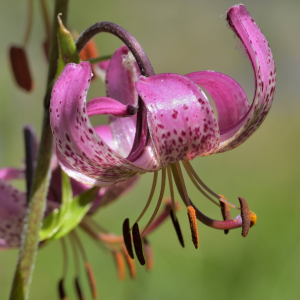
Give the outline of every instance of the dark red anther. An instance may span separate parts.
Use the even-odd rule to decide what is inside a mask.
[[[75,287],[77,295],[79,300],[85,300],[85,299],[82,292],[81,286],[79,280],[80,279],[76,277],[75,280]]]
[[[171,208],[170,213],[170,214],[172,221],[174,227],[179,241],[182,247],[184,247],[184,242],[182,234],[178,220],[175,220],[173,211]]]
[[[134,246],[135,250],[138,260],[139,261],[141,265],[145,265],[145,260],[143,252],[143,246],[141,237],[139,229],[138,223],[135,223],[133,227],[132,233]]]
[[[134,257],[132,245],[130,230],[129,218],[126,218],[123,223],[123,237],[125,246],[129,255],[133,260],[134,258]]]
[[[10,59],[11,65],[13,71],[14,77],[19,87],[23,88],[27,91],[31,91],[34,87],[34,85],[29,67],[27,56],[24,48],[16,46],[11,46],[9,52]]]
[[[66,294],[64,290],[64,279],[62,279],[59,281],[58,288],[58,289],[60,300],[67,300],[67,298]]]
[[[248,204],[247,203],[245,199],[241,197],[238,197],[240,204],[241,208],[242,226],[242,236],[245,237],[247,236],[250,228],[251,222],[251,213],[249,210]]]
[[[220,200],[221,210],[221,211],[223,218],[224,221],[230,220],[231,218],[229,205],[221,201]],[[224,233],[227,234],[229,233],[229,230],[224,230]],[[224,196],[220,195],[220,197],[225,198]]]

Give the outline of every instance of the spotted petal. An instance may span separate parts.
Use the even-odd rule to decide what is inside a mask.
[[[161,160],[162,167],[181,160],[189,160],[199,156],[204,156],[213,153],[219,144],[219,132],[217,122],[212,108],[207,98],[200,88],[191,80],[186,77],[175,74],[160,74],[148,78],[142,77],[136,84],[137,91],[145,103],[148,111],[148,124],[151,136],[155,145],[158,156]]]
[[[221,131],[221,141],[220,146],[217,152],[224,152],[232,149],[243,143],[258,128],[265,118],[268,113],[272,103],[275,88],[276,78],[276,72],[272,54],[268,43],[255,22],[249,13],[243,5],[235,5],[227,13],[227,20],[231,28],[242,42],[250,59],[253,67],[255,78],[255,95],[251,106],[242,119],[232,126],[226,129]]]
[[[4,180],[0,179],[0,249],[4,250],[5,249],[19,247],[20,245],[21,236],[23,225],[23,220],[25,216],[26,204],[26,193],[17,189]],[[57,206],[55,203],[48,201],[47,203],[46,214],[50,213]]]
[[[124,181],[108,187],[102,187],[93,202],[91,209],[89,210],[89,214],[95,213],[97,209],[114,201],[121,196],[125,194],[131,190],[135,185],[139,178],[138,174],[136,176]],[[62,196],[61,175],[61,171],[59,167],[52,172],[48,195],[48,199],[54,202],[61,203]],[[106,144],[116,151],[116,145],[114,142],[109,125],[102,125],[95,127],[95,130],[100,137],[104,140]],[[71,179],[71,184],[74,197],[75,196],[81,193],[90,188],[90,186],[78,181]],[[69,169],[71,168],[69,165]]]
[[[127,160],[108,146],[94,129],[89,120],[86,109],[86,100],[85,100],[91,77],[91,65],[87,62],[82,62],[79,64],[68,64],[64,69],[54,85],[52,93],[50,112],[50,119],[52,130],[58,151],[57,156],[60,161],[62,167],[69,176],[77,180],[82,180],[82,175],[86,178],[90,178],[90,184],[101,186],[107,186],[130,178],[134,176],[138,173],[143,173],[153,170],[148,168],[147,161],[143,166],[139,166]],[[70,169],[61,161],[66,161],[71,167]]]

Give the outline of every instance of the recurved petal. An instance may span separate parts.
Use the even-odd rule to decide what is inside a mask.
[[[231,127],[221,131],[221,141],[220,146],[217,152],[223,152],[234,148],[241,144],[258,128],[265,118],[268,113],[272,103],[275,88],[276,78],[276,72],[273,57],[267,41],[257,25],[249,13],[243,5],[235,5],[227,13],[227,20],[231,28],[242,42],[250,59],[253,67],[255,78],[255,95],[251,106],[243,118]]]
[[[177,74],[160,74],[148,78],[142,77],[136,84],[137,90],[146,105],[148,113],[148,124],[151,136],[156,148],[157,154],[161,161],[162,167],[177,161],[194,159],[197,156],[204,156],[213,153],[219,144],[219,131],[216,119],[212,108],[207,98],[198,85],[188,78]]]
[[[125,105],[129,105],[136,106],[138,102],[138,96],[135,87],[135,83],[140,75],[140,71],[134,58],[128,48],[124,45],[115,52],[111,59],[107,69],[106,81],[107,96],[115,99]],[[127,157],[132,147],[135,135],[136,123],[136,114],[133,117],[118,119],[114,117],[110,117],[110,124],[113,136],[121,152],[120,153],[123,157]]]
[[[151,170],[133,164],[111,149],[97,133],[94,129],[89,120],[86,109],[86,100],[85,100],[91,77],[91,65],[87,62],[82,62],[79,64],[68,64],[64,69],[53,87],[52,94],[50,112],[50,119],[52,130],[58,151],[57,156],[60,161],[61,167],[70,177],[88,184],[103,186],[111,185],[118,182],[128,179],[139,173]]]
[[[248,110],[249,106],[247,98],[243,90],[239,84],[234,80],[228,76],[224,74],[212,71],[199,71],[201,72],[196,72],[185,75],[192,80],[202,87],[205,88],[212,98],[215,103],[218,115],[218,123],[220,131],[224,130],[228,128],[236,123],[245,115]]]

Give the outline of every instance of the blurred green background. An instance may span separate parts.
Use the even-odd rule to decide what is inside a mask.
[[[265,35],[271,47],[277,68],[277,84],[273,106],[266,120],[258,131],[246,143],[234,150],[223,154],[195,159],[192,164],[202,179],[214,190],[237,205],[237,196],[243,196],[258,217],[258,222],[245,239],[241,237],[241,230],[233,230],[226,237],[222,231],[214,230],[199,224],[200,246],[196,251],[191,241],[189,227],[185,209],[178,214],[185,239],[186,247],[180,248],[170,220],[150,236],[155,256],[154,269],[148,273],[141,266],[137,266],[137,277],[134,281],[127,278],[125,282],[118,282],[114,261],[99,249],[95,243],[81,234],[98,283],[99,299],[230,299],[299,299],[300,287],[299,183],[300,109],[299,98],[300,58],[299,54],[300,1],[294,0],[243,0],[245,5]],[[131,32],[143,46],[157,73],[168,72],[184,74],[200,70],[213,70],[225,73],[235,79],[243,86],[251,102],[254,90],[253,73],[249,62],[226,24],[225,13],[232,5],[236,4],[235,0],[178,0],[174,1],[144,0],[77,1],[70,1],[69,25],[78,32],[97,21],[111,21],[119,24]],[[24,155],[22,125],[31,123],[40,136],[42,104],[45,87],[47,68],[41,45],[45,35],[38,1],[34,1],[34,26],[28,49],[29,57],[36,88],[33,93],[27,94],[17,89],[13,82],[7,58],[9,44],[22,42],[26,19],[26,1],[16,0],[7,1],[1,0],[0,21],[1,39],[0,64],[1,99],[0,104],[0,168],[6,166],[20,166]],[[38,253],[29,300],[58,299],[56,287],[62,272],[62,254],[59,242],[53,242]],[[128,195],[99,212],[96,217],[100,224],[113,232],[121,233],[121,225],[125,217],[136,219],[146,202],[150,188],[151,173],[143,176],[137,187]],[[17,256],[17,249],[0,253],[0,299],[8,299]],[[207,214],[220,219],[220,211],[201,197],[188,179],[187,184],[192,199]],[[102,55],[110,54],[122,44],[114,37],[104,34],[95,38]],[[88,94],[88,99],[105,94],[103,85],[100,81],[95,81]],[[66,286],[69,299],[75,299],[73,284],[73,266],[68,271]],[[85,275],[82,269],[86,298],[91,299]],[[146,223],[147,217],[141,220],[141,225]],[[74,263],[70,250],[70,264]],[[53,5],[54,1],[48,1],[48,6]]]

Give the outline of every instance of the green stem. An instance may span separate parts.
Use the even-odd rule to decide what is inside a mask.
[[[39,240],[39,231],[41,226],[45,205],[47,192],[50,178],[50,166],[53,144],[53,139],[49,119],[49,108],[52,86],[56,74],[58,54],[57,33],[58,29],[57,14],[62,13],[62,21],[66,24],[66,19],[68,8],[68,0],[56,0],[53,21],[53,29],[50,46],[49,72],[48,73],[47,88],[44,105],[44,115],[41,141],[37,160],[37,164],[30,193],[29,202],[23,229],[23,236],[10,296],[9,300],[24,300],[28,298],[30,286]]]

